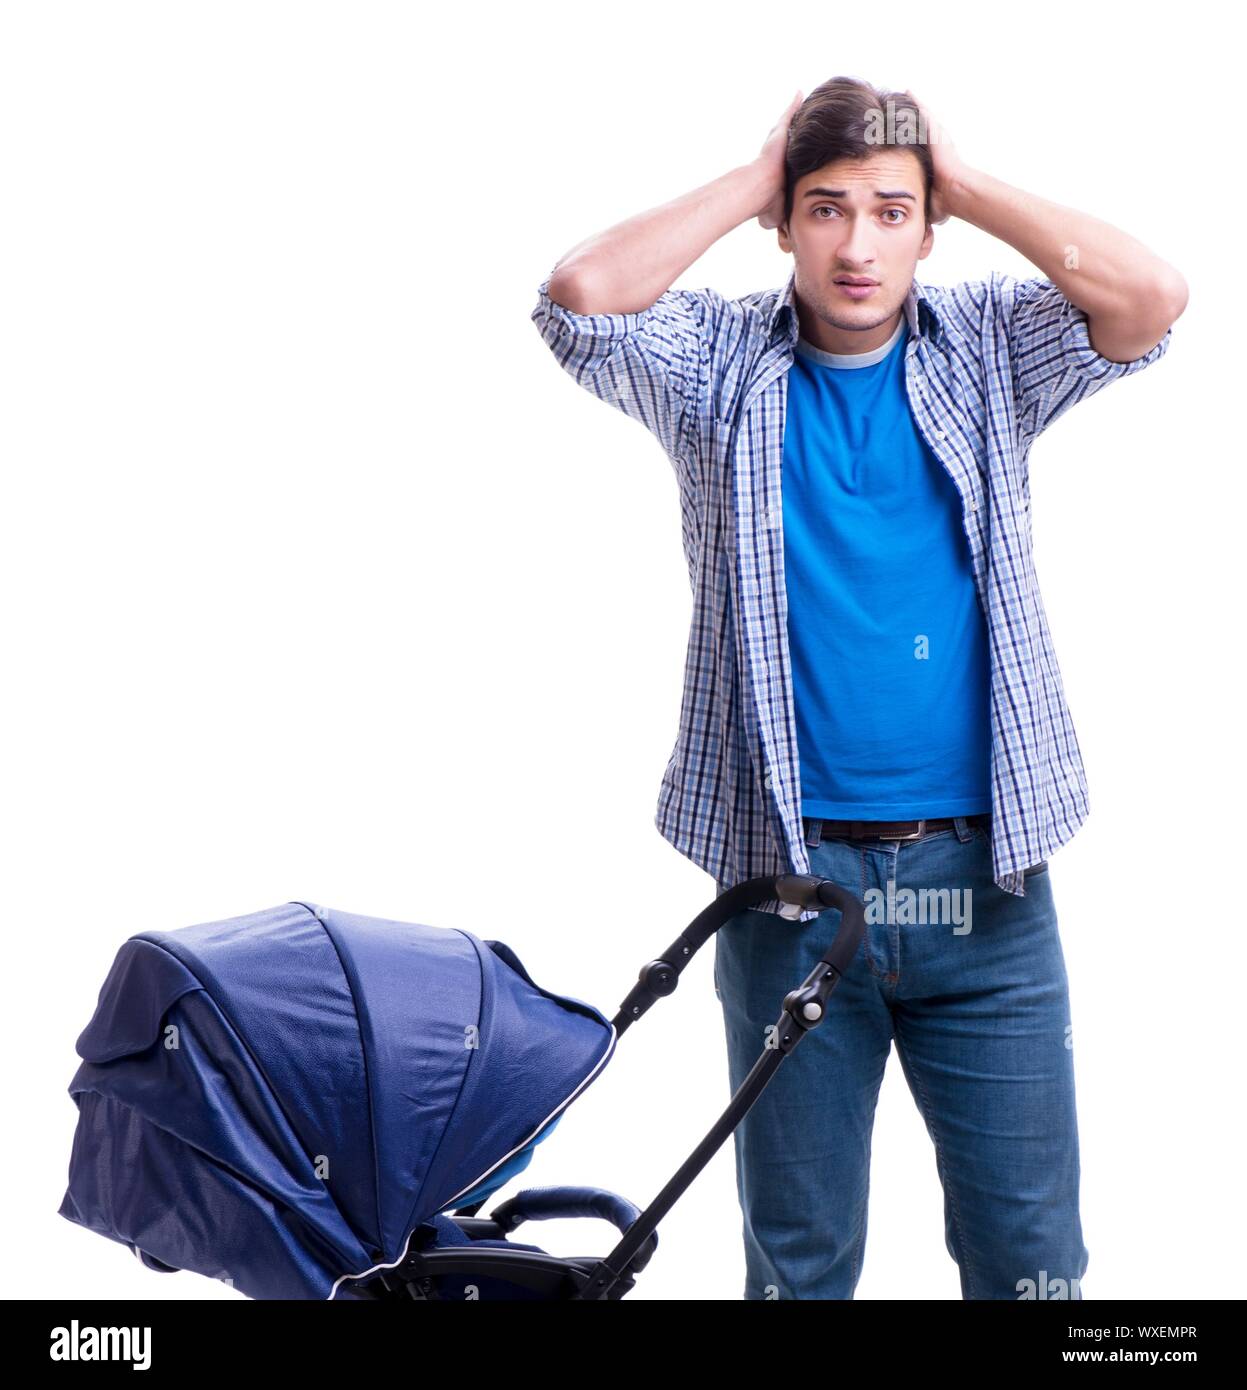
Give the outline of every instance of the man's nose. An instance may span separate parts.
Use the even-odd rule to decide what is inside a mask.
[[[867,229],[854,229],[839,248],[839,257],[846,274],[869,274],[875,259],[875,248],[872,236]]]

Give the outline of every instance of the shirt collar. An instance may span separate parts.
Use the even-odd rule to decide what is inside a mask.
[[[918,336],[925,321],[931,338],[937,339],[942,335],[943,329],[932,298],[924,286],[914,279],[904,302],[903,308],[911,333]],[[768,315],[768,334],[773,336],[783,320],[784,309],[788,309],[787,338],[794,343],[798,334],[795,294],[795,266],[790,272],[785,286],[778,292]]]

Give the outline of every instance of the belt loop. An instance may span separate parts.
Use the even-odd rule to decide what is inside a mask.
[[[806,844],[811,847],[816,847],[821,843],[822,818],[806,818],[807,833],[805,839]]]
[[[964,843],[971,839],[972,835],[966,817],[962,816],[954,817],[954,825],[960,842]]]

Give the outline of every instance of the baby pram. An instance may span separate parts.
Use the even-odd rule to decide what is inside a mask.
[[[742,882],[718,896],[641,975],[612,1021],[583,1001],[539,988],[509,946],[462,931],[354,915],[296,901],[247,916],[133,937],[121,946],[77,1049],[83,1061],[69,1088],[79,1110],[62,1216],[128,1246],[153,1271],[196,1270],[258,1299],[618,1299],[629,1291],[658,1244],[656,1226],[739,1123],[789,1052],[823,1019],[831,992],[858,949],[864,929],[862,904],[837,884],[814,876],[786,874]],[[482,1218],[475,1215],[487,1198],[524,1168],[570,1104],[601,1072],[622,1033],[676,985],[692,956],[735,912],[771,900],[840,912],[839,929],[819,965],[785,997],[772,1040],[713,1128],[645,1210],[598,1188],[554,1186],[521,1191]],[[613,1222],[622,1238],[605,1257],[559,1257],[507,1237],[525,1221],[590,1216]],[[776,919],[775,930],[809,930],[804,926]]]

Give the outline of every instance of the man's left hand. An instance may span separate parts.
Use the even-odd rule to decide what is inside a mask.
[[[967,168],[958,155],[950,137],[929,110],[910,90],[906,88],[906,94],[914,103],[923,119],[920,135],[928,145],[932,155],[934,175],[931,193],[931,224],[945,223],[954,213],[954,203],[958,182]]]

